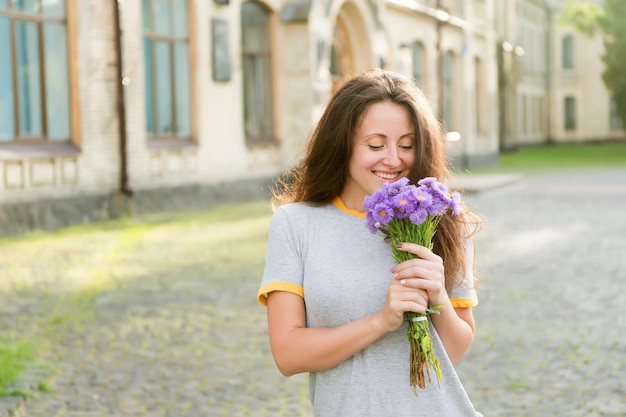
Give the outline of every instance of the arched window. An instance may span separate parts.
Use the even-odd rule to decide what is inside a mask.
[[[335,25],[331,50],[331,56],[330,71],[332,79],[332,92],[336,91],[345,78],[354,72],[354,63],[352,59],[352,49],[349,36],[346,25],[342,17],[338,15]]]
[[[562,69],[574,69],[574,52],[573,35],[565,35],[562,39]]]
[[[575,130],[577,125],[576,108],[576,101],[575,97],[569,96],[564,98],[564,129],[568,131]]]
[[[70,97],[66,8],[65,1],[47,2],[39,0],[24,2],[12,2],[5,0],[0,0],[0,143],[17,142],[24,140],[43,142],[69,142],[71,134],[70,130]]]
[[[610,128],[613,129],[621,129],[623,126],[622,120],[620,119],[617,108],[617,104],[615,100],[614,99],[610,99]]]
[[[412,45],[412,76],[416,84],[422,88],[424,88],[425,76],[425,56],[424,47],[421,42],[414,42]]]
[[[142,5],[144,44],[145,87],[146,128],[150,138],[173,138],[188,139],[191,135],[190,63],[187,1],[143,0]]]
[[[242,3],[241,12],[243,89],[245,138],[250,142],[263,142],[275,140],[274,123],[274,101],[271,46],[271,13],[259,3],[254,1],[247,1]]]
[[[442,87],[443,93],[441,110],[445,128],[447,131],[451,131],[455,130],[454,121],[454,63],[455,59],[454,54],[450,51],[446,51],[442,57]]]
[[[476,123],[476,128],[477,132],[485,132],[487,128],[486,113],[487,104],[486,93],[486,87],[485,82],[486,78],[485,71],[485,66],[481,57],[475,57],[475,101]]]

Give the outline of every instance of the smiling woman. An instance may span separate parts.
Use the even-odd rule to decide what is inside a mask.
[[[409,171],[415,160],[414,148],[415,144],[415,132],[410,119],[409,112],[399,104],[386,101],[372,104],[365,113],[361,124],[357,127],[352,151],[354,156],[350,159],[348,178],[341,194],[341,198],[347,208],[363,211],[363,201],[365,197],[380,188],[381,182],[391,182],[408,175]]]
[[[475,217],[464,208],[459,216],[442,215],[432,249],[410,242],[398,243],[398,250],[413,255],[396,265],[387,242],[366,230],[364,199],[381,188],[404,177],[413,184],[426,177],[435,177],[445,181],[448,175],[442,128],[421,90],[409,79],[390,71],[373,70],[364,72],[345,82],[333,96],[311,137],[303,161],[278,185],[276,197],[278,207],[271,220],[264,271],[258,298],[267,308],[270,346],[278,369],[286,376],[307,372],[310,376],[310,397],[316,417],[335,416],[391,415],[400,417],[440,415],[453,416],[480,416],[469,400],[452,366],[463,358],[473,338],[474,321],[471,308],[477,303],[474,287],[471,225],[475,225]],[[423,313],[435,307],[439,314],[429,323],[434,351],[441,362],[442,383],[426,384],[417,396],[409,383],[409,344],[406,339],[407,325],[404,318],[406,312]]]

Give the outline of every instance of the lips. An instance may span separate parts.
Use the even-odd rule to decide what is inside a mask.
[[[373,173],[378,177],[385,180],[393,180],[399,178],[401,172],[387,173],[376,171]]]

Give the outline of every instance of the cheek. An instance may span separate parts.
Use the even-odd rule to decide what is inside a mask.
[[[379,154],[365,149],[354,150],[350,163],[350,168],[357,168],[361,169],[370,167],[378,162],[380,158]]]
[[[407,152],[407,153],[401,156],[401,158],[403,162],[406,166],[411,166],[414,164],[415,160],[415,156],[414,152]]]

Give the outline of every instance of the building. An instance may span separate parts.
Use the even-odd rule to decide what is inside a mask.
[[[504,151],[522,146],[551,143],[576,143],[624,139],[624,131],[617,116],[609,93],[601,78],[603,70],[602,56],[604,49],[600,33],[590,37],[560,22],[560,13],[567,0],[501,0],[496,3],[496,28],[499,37],[498,44],[500,135],[500,149]]]
[[[9,234],[156,210],[198,207],[236,195],[267,194],[267,183],[297,161],[309,134],[335,87],[350,73],[381,66],[408,74],[424,88],[450,134],[447,144],[456,167],[471,168],[495,162],[500,149],[521,144],[568,140],[586,140],[583,104],[594,86],[582,86],[588,75],[578,71],[576,81],[562,79],[549,60],[548,37],[560,48],[553,10],[542,2],[497,0],[209,0],[0,0],[0,234]],[[575,132],[560,127],[557,115],[574,111],[577,118]]]
[[[617,114],[609,92],[601,79],[604,68],[602,58],[604,47],[601,34],[597,32],[592,38],[558,22],[558,13],[565,1],[559,0],[552,5],[552,25],[554,29],[552,36],[552,42],[554,46],[552,58],[551,107],[554,114],[550,127],[551,135],[555,142],[583,142],[624,139],[624,132],[622,124]]]

